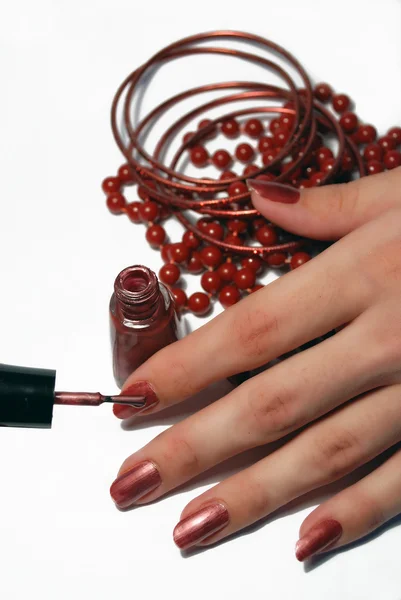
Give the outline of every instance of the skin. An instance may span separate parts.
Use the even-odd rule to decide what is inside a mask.
[[[129,377],[124,388],[139,380],[150,381],[161,402],[148,412],[156,412],[186,399],[212,383],[235,373],[255,368],[335,328],[340,328],[337,333],[317,346],[295,355],[247,381],[224,397],[167,430],[126,460],[120,470],[120,474],[144,460],[151,460],[159,468],[162,484],[137,503],[152,501],[220,462],[247,449],[264,445],[293,432],[298,433],[277,450],[213,487],[194,499],[184,508],[181,519],[213,501],[223,502],[231,518],[226,527],[201,543],[209,545],[251,524],[305,493],[339,479],[401,441],[401,168],[346,184],[303,190],[297,204],[286,204],[265,200],[253,192],[253,205],[267,218],[287,230],[312,238],[338,241],[313,260],[246,298],[182,340],[158,352]],[[396,450],[391,457],[368,475],[323,503],[308,516],[299,529],[301,537],[322,520],[333,519],[341,524],[343,533],[332,549],[359,539],[401,512],[401,450]]]

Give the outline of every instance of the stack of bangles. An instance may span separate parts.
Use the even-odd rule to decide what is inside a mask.
[[[126,214],[132,222],[147,224],[146,239],[152,247],[160,250],[164,264],[159,273],[160,280],[169,286],[179,308],[201,316],[208,313],[215,298],[226,308],[239,301],[241,297],[263,287],[257,280],[267,268],[299,267],[312,258],[305,248],[311,241],[283,231],[262,217],[252,206],[246,181],[248,177],[290,185],[300,189],[345,181],[401,166],[401,127],[393,127],[381,138],[373,125],[360,123],[348,95],[335,93],[326,82],[313,86],[303,67],[289,52],[272,42],[252,34],[228,31],[217,31],[187,37],[166,47],[127,77],[119,87],[112,103],[111,119],[113,134],[126,162],[119,168],[116,176],[107,177],[102,184],[109,210],[114,214]],[[283,87],[252,81],[230,81],[199,86],[177,94],[161,103],[137,123],[133,123],[134,106],[139,90],[151,70],[173,60],[199,54],[232,56],[258,65],[282,80]],[[219,91],[223,94],[185,113],[164,132],[151,155],[140,145],[149,131],[169,109],[194,96]],[[186,157],[197,169],[212,165],[221,172],[215,179],[190,177],[177,169]],[[235,146],[234,156],[222,148],[209,154],[206,143],[218,135],[231,140],[241,135],[250,139]],[[183,271],[193,274],[202,274],[200,280],[204,292],[196,292],[189,297],[178,284]],[[171,243],[161,223],[169,218],[176,218],[186,229],[180,242]],[[208,112],[219,107],[244,101],[258,101],[259,105],[226,112],[217,118],[205,118]],[[247,43],[247,50],[204,44],[222,40]],[[137,186],[138,201],[128,202],[124,195],[125,186]],[[168,165],[162,161],[168,150],[178,140],[178,148]],[[253,52],[256,47],[280,58],[280,64]],[[243,166],[240,174],[231,169],[234,162]],[[282,61],[290,66],[293,77],[281,66]],[[274,102],[274,105],[260,106],[261,101]]]

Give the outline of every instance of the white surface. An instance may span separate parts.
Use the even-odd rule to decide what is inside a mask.
[[[0,24],[1,65],[0,160],[2,175],[0,235],[1,287],[0,338],[1,362],[58,368],[58,388],[115,391],[109,359],[107,304],[115,274],[126,265],[140,261],[158,270],[160,257],[143,243],[143,232],[124,218],[113,218],[106,210],[99,182],[122,162],[110,132],[109,109],[113,93],[124,77],[157,50],[184,35],[220,28],[247,30],[266,36],[293,51],[316,80],[325,80],[357,100],[357,113],[383,130],[400,122],[401,6],[397,0],[324,2],[308,0],[253,1],[240,3],[161,1],[20,0],[6,3],[2,0]],[[40,599],[45,600],[129,598],[293,599],[401,600],[399,557],[401,527],[390,528],[371,542],[338,554],[308,573],[294,558],[293,549],[299,526],[311,507],[276,519],[256,531],[185,559],[173,544],[171,534],[183,506],[207,485],[186,489],[156,504],[123,514],[114,508],[107,491],[123,459],[170,423],[160,423],[130,431],[123,430],[107,408],[93,409],[56,408],[53,431],[2,429],[0,433],[1,478],[0,513],[1,599],[8,600]],[[166,76],[161,80],[165,97],[175,92],[178,78]],[[215,62],[208,67],[204,82],[229,78],[213,73]]]

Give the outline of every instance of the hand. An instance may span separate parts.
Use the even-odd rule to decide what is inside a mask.
[[[303,429],[276,451],[198,496],[185,507],[173,536],[179,548],[212,544],[268,515],[296,497],[341,478],[401,441],[401,167],[388,173],[367,177],[352,183],[304,190],[299,194],[287,187],[267,184],[252,193],[253,204],[267,218],[287,230],[312,238],[338,241],[313,260],[241,301],[184,339],[158,352],[129,377],[122,392],[147,394],[154,413],[190,397],[213,382],[239,372],[256,368],[336,328],[341,330],[318,345],[294,355],[242,384],[218,401],[167,430],[125,461],[110,492],[120,508],[155,500],[195,476],[234,455]],[[401,511],[401,450],[397,450],[378,468],[315,509],[302,524],[296,554],[300,561],[324,549],[341,547],[367,534]],[[115,414],[123,419],[134,414],[136,409],[116,407]]]

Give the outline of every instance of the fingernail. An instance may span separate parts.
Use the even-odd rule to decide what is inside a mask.
[[[262,197],[270,201],[289,204],[294,204],[299,200],[300,196],[299,190],[283,184],[254,179],[248,179],[247,184],[252,193],[253,190]]]
[[[153,462],[149,461],[144,461],[124,473],[114,481],[110,489],[110,494],[116,505],[120,508],[127,508],[132,505],[138,500],[150,492],[156,489],[162,482],[159,472]]]
[[[122,391],[121,395],[140,396],[144,398],[144,402],[143,406],[137,408],[124,405],[116,404],[113,405],[113,411],[115,416],[121,419],[125,419],[141,413],[156,405],[159,401],[153,388],[147,381],[137,381]]]
[[[199,543],[208,537],[224,528],[229,523],[229,514],[227,508],[221,503],[213,503],[203,508],[182,520],[176,526],[173,535],[175,544],[181,549],[186,549]]]
[[[303,561],[309,558],[318,552],[328,548],[341,537],[343,531],[341,525],[338,521],[329,519],[321,522],[310,529],[296,544],[296,557],[299,561]]]

